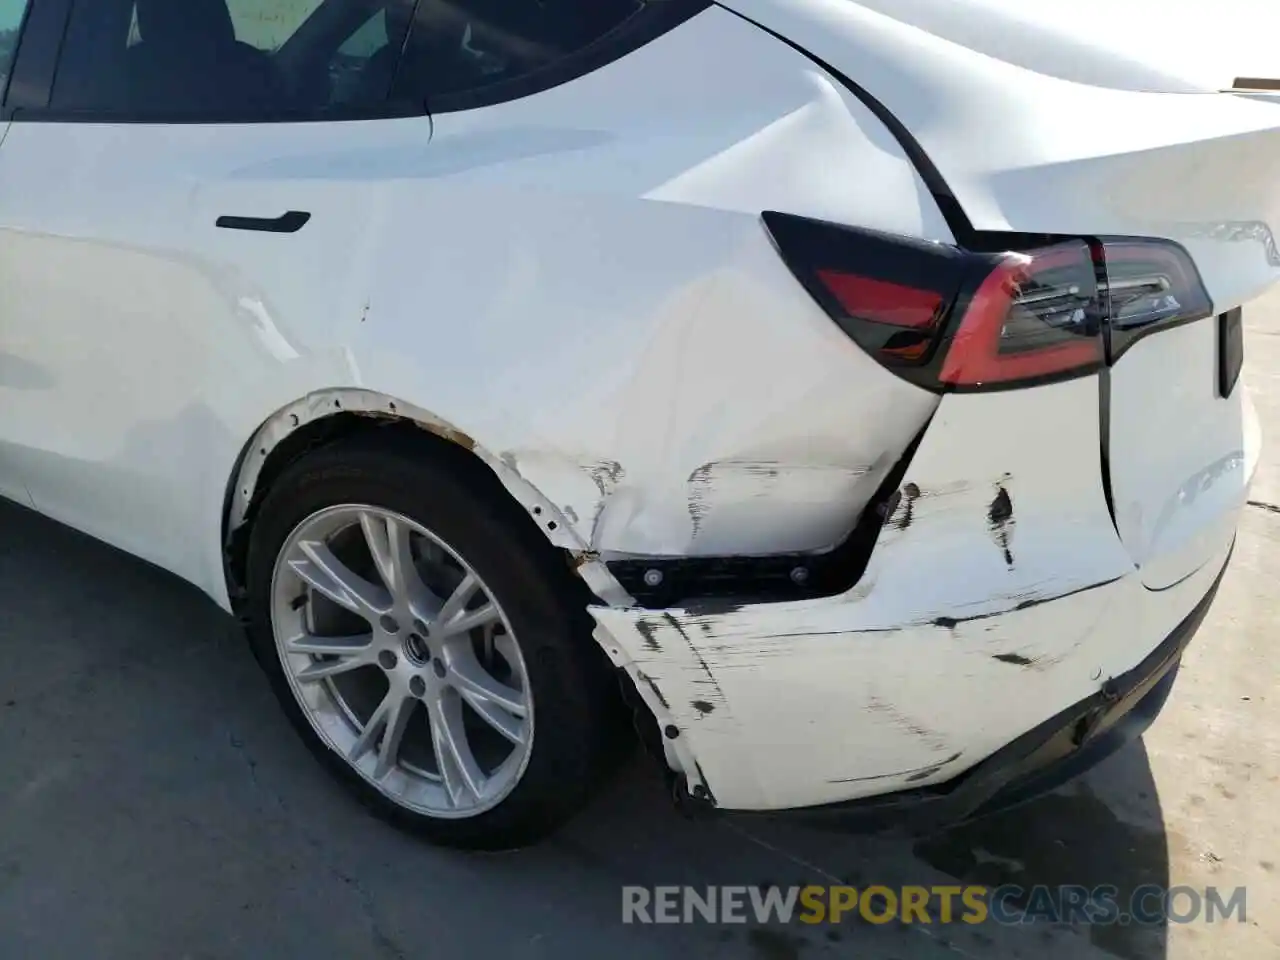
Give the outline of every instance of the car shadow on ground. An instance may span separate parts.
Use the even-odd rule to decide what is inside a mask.
[[[623,885],[909,885],[986,884],[1115,886],[1124,905],[1128,891],[1145,884],[1168,885],[1169,869],[1159,801],[1142,746],[1128,747],[1083,781],[1021,809],[927,839],[818,832],[788,822],[686,819],[673,808],[654,768],[637,755],[573,824],[534,850],[479,857],[440,850],[405,837],[371,817],[328,780],[290,730],[234,625],[191,587],[20,508],[0,504],[0,883],[0,956],[250,958],[584,957],[797,958],[840,956],[909,960],[955,957],[1106,957],[1159,960],[1167,953],[1164,927],[885,923],[849,919],[837,926],[642,925],[622,923]]]

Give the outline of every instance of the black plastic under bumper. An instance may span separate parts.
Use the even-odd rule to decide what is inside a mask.
[[[1163,707],[1175,681],[1182,653],[1200,626],[1215,597],[1226,569],[1225,565],[1207,594],[1157,648],[1135,668],[1106,682],[1099,691],[1039,725],[955,779],[942,784],[839,803],[781,811],[739,813],[735,816],[800,819],[814,826],[846,830],[870,831],[899,826],[917,833],[927,833],[1018,805],[1052,790],[1090,769],[1147,730]]]

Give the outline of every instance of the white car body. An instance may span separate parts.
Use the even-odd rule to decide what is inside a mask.
[[[1280,113],[1273,104],[1223,95],[1106,54],[1061,56],[1054,37],[993,26],[971,37],[961,4],[830,0],[725,0],[626,56],[564,84],[510,102],[436,116],[356,122],[209,125],[10,121],[0,150],[0,192],[0,493],[184,577],[231,610],[225,544],[248,513],[262,465],[288,436],[329,415],[354,412],[405,419],[465,446],[493,470],[593,590],[597,642],[632,679],[661,728],[676,727],[666,758],[691,786],[727,809],[768,810],[829,804],[949,781],[1142,661],[1209,592],[1227,559],[1258,455],[1258,429],[1244,390],[1214,398],[1215,327],[1196,322],[1143,339],[1103,373],[1006,393],[932,393],[893,376],[849,340],[800,287],[760,224],[771,209],[946,244],[965,243],[885,112],[917,142],[973,231],[1155,237],[1179,242],[1195,261],[1217,314],[1249,302],[1280,278],[1273,228],[1280,222]],[[902,484],[915,490],[881,528],[864,576],[839,595],[783,602],[652,608],[637,603],[609,566],[627,558],[747,557],[827,550],[842,540],[921,431]],[[291,236],[217,230],[221,214],[272,215],[308,210],[308,226]],[[1108,446],[1114,521],[1098,463]],[[991,504],[1003,494],[1013,513],[993,527]]]

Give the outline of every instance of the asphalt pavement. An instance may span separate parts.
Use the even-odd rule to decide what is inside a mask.
[[[690,958],[919,960],[1089,957],[1260,960],[1280,955],[1280,729],[1275,585],[1280,556],[1280,295],[1249,312],[1247,376],[1270,439],[1230,572],[1186,662],[1167,710],[1148,735],[1079,782],[1015,812],[924,841],[893,835],[863,837],[817,832],[793,825],[687,820],[671,807],[656,772],[637,758],[573,825],[535,850],[477,857],[431,848],[376,821],[331,782],[292,734],[235,627],[203,596],[169,576],[16,507],[0,506],[0,958],[127,960],[471,958]],[[956,884],[1112,884],[1124,893],[1147,884],[1247,890],[1245,918],[1154,925],[844,923],[837,926],[623,925],[623,885]]]

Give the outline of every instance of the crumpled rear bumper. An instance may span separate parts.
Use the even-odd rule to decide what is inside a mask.
[[[922,833],[1015,807],[1046,793],[1079,776],[1143,734],[1164,707],[1177,676],[1183,652],[1200,627],[1216,595],[1222,574],[1206,595],[1156,649],[1135,668],[1111,680],[1098,691],[1021,736],[969,770],[950,781],[923,789],[900,791],[864,799],[791,811],[788,816],[802,816],[820,824],[868,829],[903,825]]]
[[[765,812],[863,803],[867,810],[953,795],[945,819],[1013,797],[1036,778],[1057,776],[1112,743],[1101,732],[1130,730],[1160,704],[1125,692],[1159,685],[1166,656],[1194,632],[1231,552],[1234,523],[1227,523],[1197,570],[1164,590],[1150,590],[1117,536],[1098,477],[1097,385],[1080,380],[1020,391],[1016,405],[1000,394],[951,395],[944,399],[904,477],[904,495],[880,533],[866,570],[856,586],[837,596],[788,602],[670,608],[592,607],[598,641],[617,667],[627,672],[662,733],[667,762],[695,796],[720,809]],[[1063,752],[1086,715],[1097,729],[1072,750]],[[1052,423],[1052,445],[1027,441]],[[1098,713],[1098,708],[1117,696],[1126,710]]]
[[[629,625],[635,647],[626,651],[616,638],[628,635],[616,611],[597,610],[599,640],[636,683],[637,690],[658,720],[671,767],[684,774],[691,793],[722,809],[763,812],[783,810],[868,824],[907,820],[928,828],[1015,804],[1057,786],[1096,763],[1145,730],[1164,704],[1184,650],[1207,613],[1226,567],[1225,555],[1171,592],[1151,593],[1133,575],[1058,599],[964,624],[934,623],[887,631],[733,634],[724,621],[744,624],[743,614],[693,614],[683,611],[641,612]],[[1150,636],[1137,663],[1117,667],[1138,636]]]

